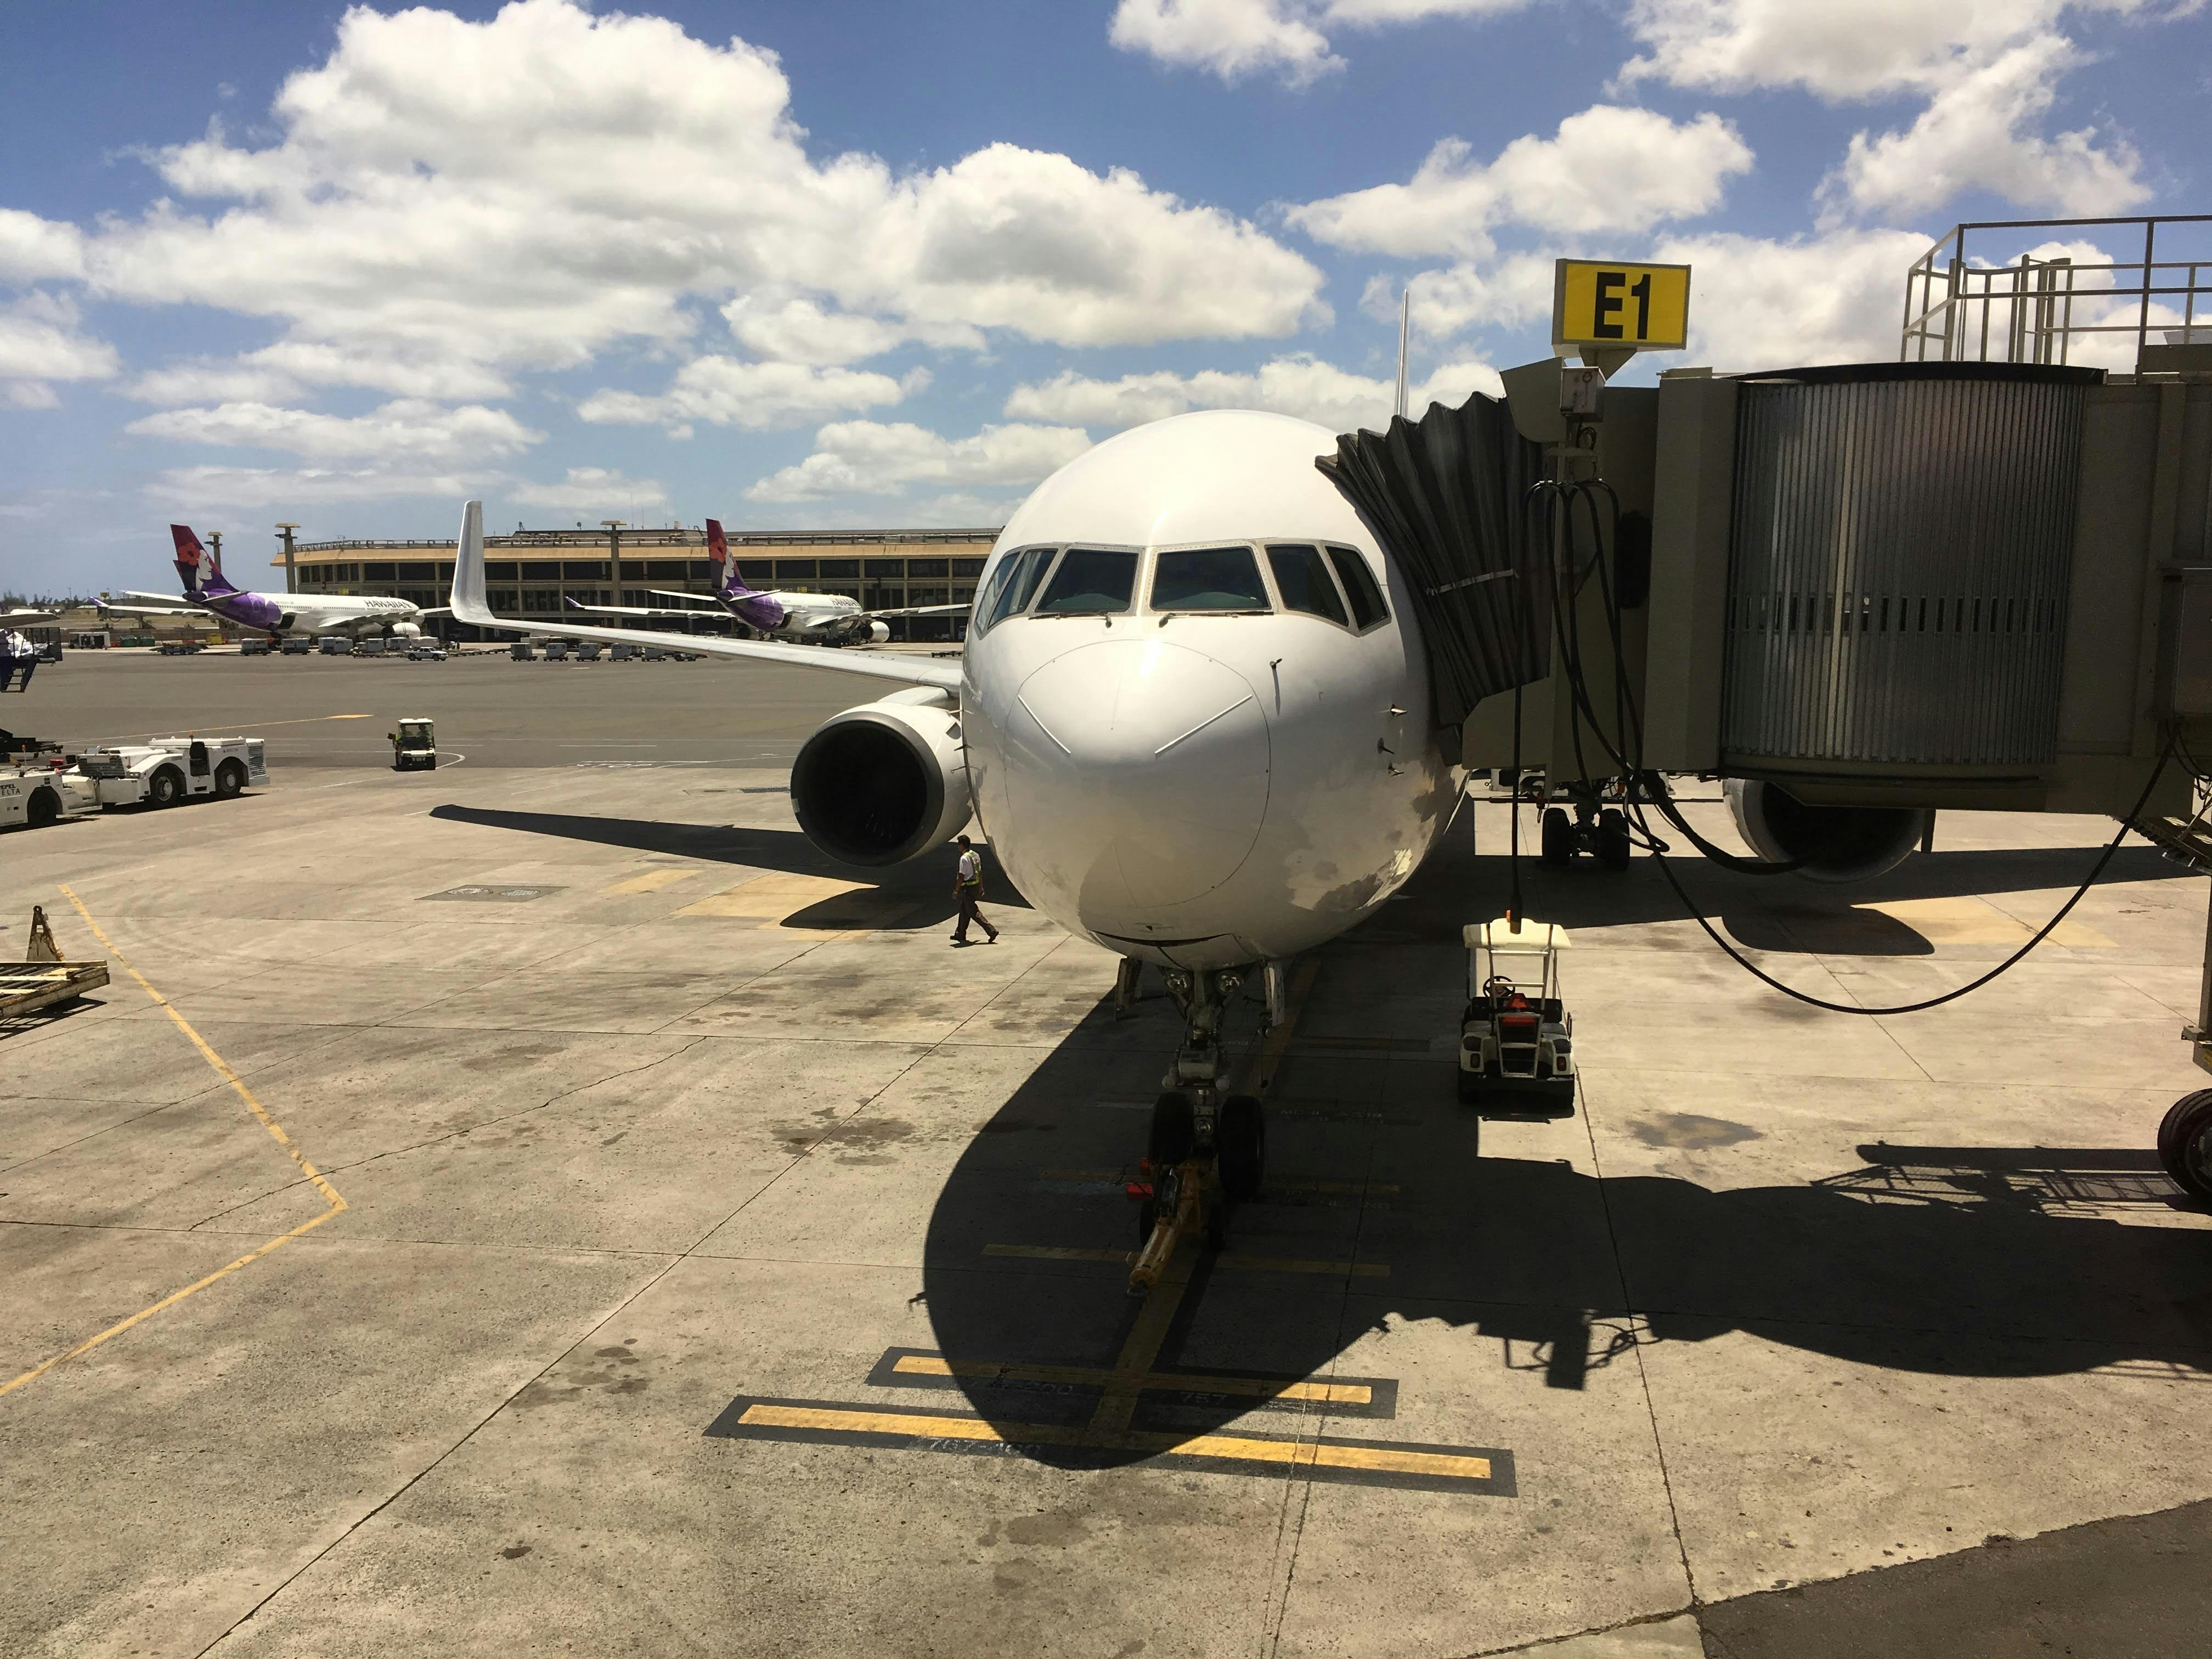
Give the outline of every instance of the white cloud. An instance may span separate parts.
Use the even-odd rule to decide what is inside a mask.
[[[1430,340],[1448,339],[1469,330],[1511,329],[1546,321],[1551,314],[1555,267],[1553,254],[1523,251],[1484,262],[1460,261],[1447,268],[1421,272],[1409,280],[1379,275],[1370,278],[1363,290],[1361,309],[1376,320],[1395,324],[1399,315],[1401,295],[1407,287],[1413,289],[1412,325],[1415,336]]]
[[[21,283],[82,276],[82,233],[73,224],[46,220],[27,211],[0,207],[0,280]]]
[[[840,412],[896,404],[927,383],[927,371],[915,370],[902,382],[877,373],[783,362],[747,362],[724,356],[703,356],[684,365],[665,393],[652,396],[607,390],[593,393],[578,406],[578,415],[587,422],[607,423],[683,422],[694,418],[757,431],[805,424]]]
[[[558,509],[569,512],[588,512],[616,507],[634,511],[669,506],[670,497],[659,480],[629,477],[617,470],[586,467],[568,469],[562,483],[517,483],[508,485],[501,492],[504,499],[517,505]]]
[[[188,359],[138,374],[123,390],[131,398],[160,404],[241,400],[275,402],[296,399],[319,387],[361,386],[402,397],[442,399],[499,398],[513,390],[507,378],[468,360],[405,356],[356,344],[295,339],[227,359]]]
[[[1080,428],[1029,424],[985,426],[975,436],[951,441],[913,423],[857,421],[825,425],[817,433],[815,451],[799,463],[761,479],[745,491],[747,500],[772,502],[805,501],[841,495],[896,495],[915,482],[957,487],[1028,483],[1043,477],[1090,447],[1091,440]]]
[[[177,509],[292,507],[426,496],[449,501],[483,493],[502,482],[498,474],[417,471],[375,467],[359,469],[264,469],[206,465],[164,470],[146,485],[146,494],[159,503]]]
[[[1526,0],[1121,0],[1109,25],[1109,41],[1123,50],[1148,55],[1170,66],[1201,69],[1232,83],[1251,75],[1275,72],[1287,86],[1304,87],[1346,66],[1322,30],[1337,26],[1374,27],[1448,16],[1470,16],[1516,9]]]
[[[49,409],[59,404],[51,382],[105,380],[117,374],[120,362],[112,345],[79,332],[77,307],[65,296],[34,292],[0,307],[0,402],[21,409]]]
[[[1989,62],[2024,37],[2049,32],[2067,10],[2171,17],[2195,10],[2201,0],[1631,0],[1627,25],[1648,51],[1622,69],[1624,83],[1650,77],[1680,87],[1728,91],[1796,86],[1833,101],[1905,92],[1935,92],[1954,82],[1962,69]]]
[[[319,462],[360,457],[386,463],[418,459],[470,460],[510,457],[544,440],[544,434],[524,427],[506,411],[476,404],[451,409],[419,400],[395,400],[362,416],[346,417],[252,401],[177,409],[141,417],[125,428],[133,434],[198,443],[283,450]]]
[[[696,306],[763,289],[915,337],[972,343],[987,329],[1071,345],[1284,335],[1322,315],[1317,269],[1243,220],[1150,188],[1133,173],[1091,173],[1065,156],[996,144],[936,170],[900,175],[868,155],[809,155],[775,56],[738,40],[714,47],[662,18],[588,11],[571,0],[518,0],[481,23],[428,9],[346,11],[327,61],[287,79],[270,112],[273,143],[233,142],[221,125],[152,158],[173,198],[84,239],[84,265],[96,292],[141,303],[198,304],[271,320],[299,361],[250,360],[308,384],[361,384],[404,395],[479,395],[520,369],[575,368],[619,341],[684,351],[696,327]],[[832,348],[827,323],[799,355],[816,362]],[[804,319],[785,317],[781,349],[805,334]],[[440,365],[471,389],[425,380]],[[848,326],[836,352],[870,344]],[[149,379],[149,396],[179,390]]]
[[[1275,359],[1249,374],[1206,370],[1187,377],[1164,372],[1130,375],[1107,382],[1066,372],[1044,383],[1017,386],[1004,409],[1009,417],[1122,428],[1197,409],[1237,408],[1265,410],[1305,418],[1341,432],[1361,427],[1382,428],[1392,414],[1395,381],[1360,376],[1306,356]],[[1432,402],[1460,404],[1474,390],[1500,395],[1503,386],[1494,369],[1480,362],[1462,360],[1444,365],[1409,391],[1410,407],[1417,413]]]
[[[825,311],[816,301],[804,297],[779,299],[770,289],[740,295],[721,308],[734,337],[758,356],[774,361],[830,366],[847,364],[885,353],[916,338],[929,345],[982,351],[987,343],[980,330],[957,324],[915,328],[872,316]]]
[[[2152,194],[2138,176],[2140,156],[2123,137],[2100,144],[2094,128],[2084,128],[2041,138],[2037,129],[2056,100],[2056,80],[2081,58],[2071,44],[2056,34],[2033,37],[1940,88],[1911,128],[1875,137],[1863,131],[1853,137],[1845,160],[1823,185],[1823,196],[1833,207],[1846,204],[1863,212],[1919,212],[1973,188],[1991,190],[2021,206],[2079,216],[2124,212]]]
[[[1330,246],[1406,257],[1448,252],[1486,253],[1492,227],[1509,220],[1559,232],[1643,231],[1665,220],[1697,216],[1718,206],[1728,178],[1751,170],[1753,156],[1732,125],[1710,112],[1679,125],[1650,110],[1600,105],[1565,118],[1551,139],[1528,135],[1514,140],[1490,163],[1474,161],[1470,145],[1455,137],[1439,141],[1408,183],[1379,185],[1288,209],[1288,222]]]
[[[1728,234],[1662,240],[1651,252],[1655,260],[1694,265],[1689,349],[1680,362],[1710,363],[1724,370],[1787,368],[1833,362],[1894,361],[1898,355],[1905,271],[1929,246],[1927,236],[1902,230],[1869,228],[1783,242]]]

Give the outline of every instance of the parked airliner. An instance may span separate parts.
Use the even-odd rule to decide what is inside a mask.
[[[857,599],[847,595],[794,591],[770,591],[750,588],[731,556],[720,521],[710,518],[704,522],[714,586],[710,596],[648,589],[657,597],[690,600],[691,604],[678,608],[584,605],[570,597],[569,607],[592,614],[649,617],[695,617],[717,614],[701,602],[710,599],[748,629],[760,636],[793,642],[837,646],[889,641],[890,632],[881,617],[963,614],[969,607],[964,604],[862,611]]]
[[[265,630],[273,637],[283,634],[421,636],[422,618],[444,612],[444,608],[425,609],[395,597],[262,593],[240,591],[228,582],[189,526],[171,525],[175,566],[185,589],[180,598],[131,591],[130,598],[161,601],[158,605],[130,605],[100,601],[102,611],[148,616],[177,615],[196,609],[243,627]]]
[[[878,653],[825,654],[802,647],[533,622],[536,631],[606,641],[661,640],[707,654],[825,668],[901,684],[896,692],[832,717],[799,751],[790,786],[799,826],[822,851],[848,863],[884,866],[939,848],[973,816],[1020,892],[1063,927],[1121,955],[1125,995],[1141,962],[1164,969],[1188,1025],[1154,1123],[1211,1152],[1224,1081],[1218,1030],[1225,1000],[1264,969],[1273,1003],[1282,962],[1358,925],[1407,881],[1452,816],[1460,781],[1432,732],[1425,647],[1407,605],[1407,580],[1352,507],[1313,463],[1337,445],[1327,428],[1272,413],[1206,410],[1138,427],[1098,446],[1048,478],[1012,515],[987,561],[962,663]],[[512,629],[485,606],[480,503],[465,507],[451,605],[458,621]],[[1260,1131],[1256,1102],[1218,1115],[1225,1182],[1233,1120],[1246,1186],[1256,1181]]]

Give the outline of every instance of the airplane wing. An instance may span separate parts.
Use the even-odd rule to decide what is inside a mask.
[[[176,605],[161,606],[116,605],[104,600],[96,602],[100,611],[127,615],[193,617],[205,614],[199,607],[185,605]]]
[[[569,595],[568,602],[569,609],[591,615],[615,615],[652,617],[714,617],[727,615],[723,611],[696,606],[687,608],[655,608],[621,606],[607,605],[581,605]]]
[[[965,615],[973,608],[969,603],[890,608],[860,611],[858,615],[866,618]]]
[[[678,610],[643,611],[636,614],[685,614],[714,616],[728,614],[724,609],[707,604],[699,603],[705,596],[665,590],[646,590],[659,597],[690,599],[696,601],[687,609]]]
[[[191,602],[175,595],[133,590],[125,590],[127,598],[154,600],[170,609],[186,610],[198,609]]]
[[[963,678],[960,665],[938,659],[844,652],[825,653],[815,647],[699,635],[497,617],[486,603],[481,501],[465,503],[451,593],[451,612],[460,622],[509,631],[630,644],[649,644],[696,654],[770,662],[957,691]]]
[[[0,612],[0,625],[20,623],[34,625],[56,620],[64,613],[59,610],[47,611],[27,609],[18,609]]]

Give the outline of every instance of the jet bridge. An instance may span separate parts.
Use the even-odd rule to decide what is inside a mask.
[[[1366,514],[1408,577],[1431,654],[1440,718],[1468,767],[1537,777],[1543,799],[1626,799],[1667,772],[1721,778],[1745,838],[1771,866],[1839,880],[1879,872],[1926,842],[1942,808],[2091,813],[2115,817],[2201,869],[2212,870],[2212,776],[2196,761],[2212,744],[2212,216],[1960,225],[1909,271],[1898,362],[1749,369],[1672,368],[1653,386],[1603,386],[1626,354],[1589,351],[1579,370],[1554,357],[1505,373],[1505,395],[1348,436],[1320,465]],[[2176,1178],[2212,1197],[2212,1090],[2182,1103],[2160,1140]],[[2212,1068],[2212,935],[2201,1013],[2185,1034]]]

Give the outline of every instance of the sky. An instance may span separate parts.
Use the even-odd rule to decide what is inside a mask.
[[[1632,382],[1676,363],[1744,368],[1894,358],[1906,266],[1956,222],[2212,211],[2204,179],[2212,0],[807,0],[803,3],[322,5],[295,0],[81,0],[0,11],[0,590],[71,594],[166,580],[169,521],[226,532],[228,566],[293,520],[303,538],[451,537],[465,497],[483,498],[489,527],[723,521],[750,530],[994,526],[1049,471],[1122,428],[1199,407],[1274,408],[1345,431],[1390,414],[1401,294],[1411,287],[1415,408],[1497,389],[1496,369],[1547,356],[1555,258],[1651,258],[1694,266],[1689,349],[1625,370]],[[2086,261],[2121,244],[2095,230],[1995,238],[1990,259],[2065,246]]]

